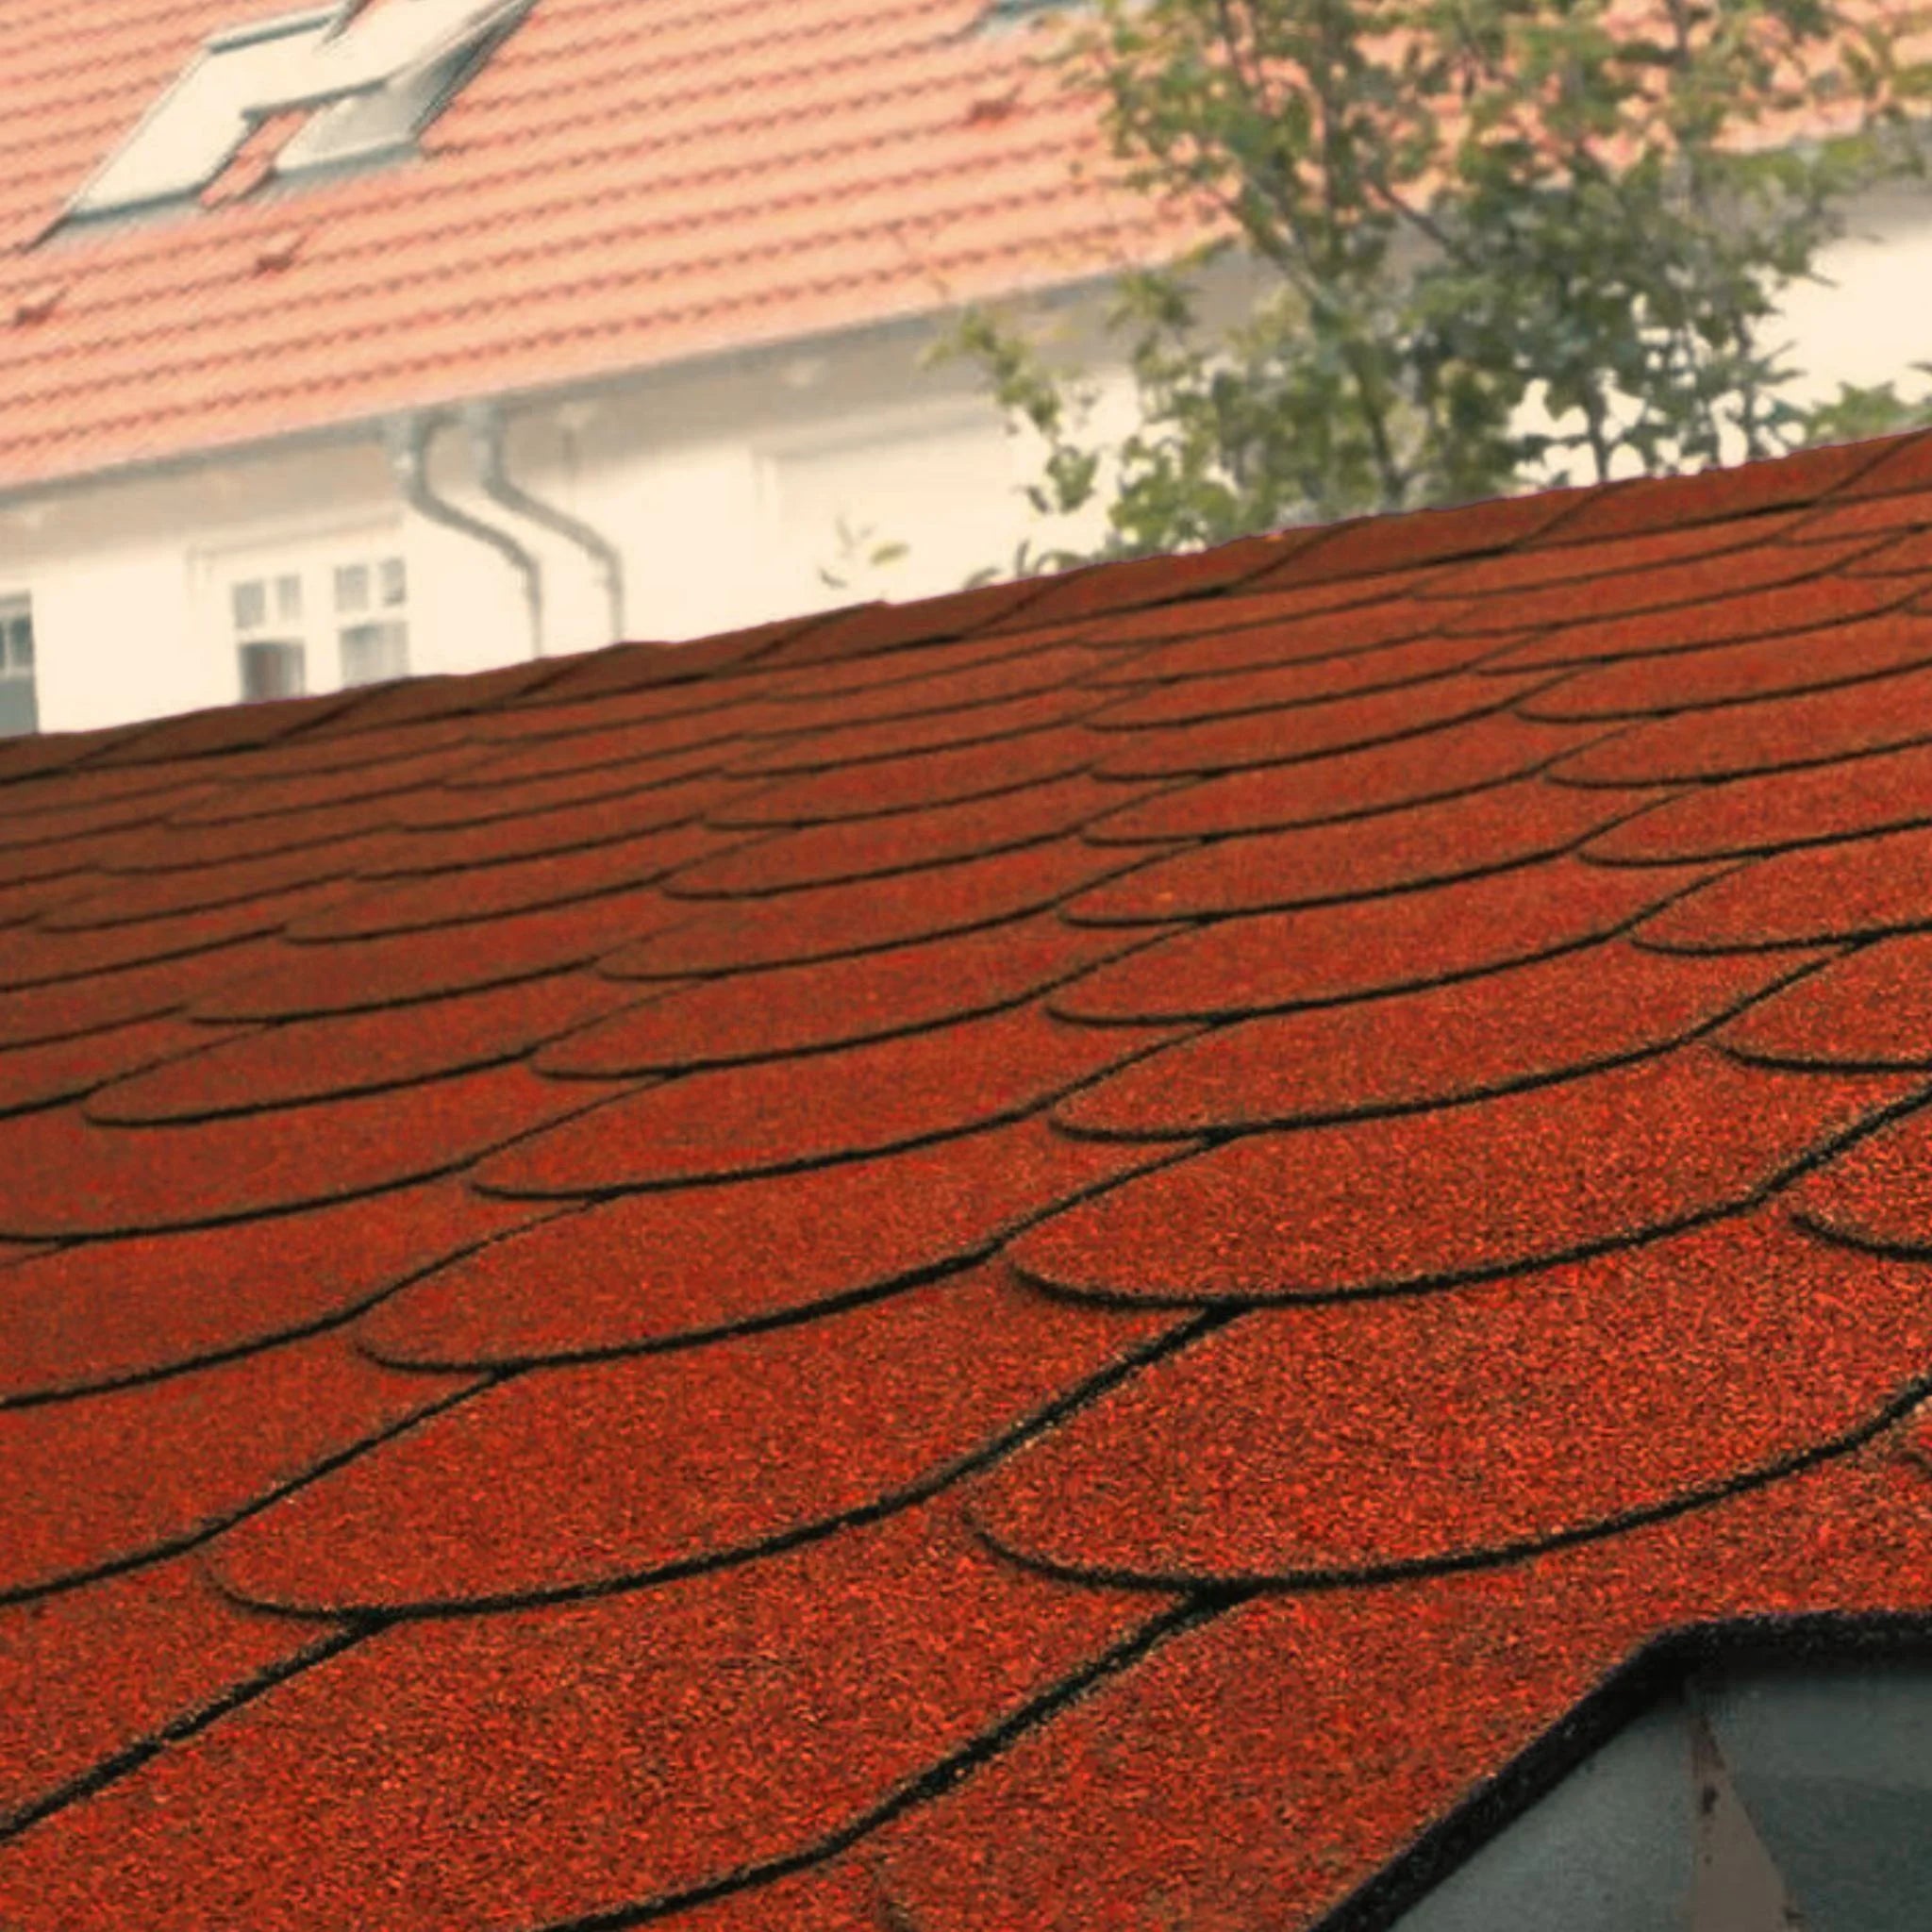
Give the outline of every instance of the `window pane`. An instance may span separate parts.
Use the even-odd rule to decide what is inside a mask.
[[[343,628],[340,633],[343,687],[357,686],[407,676],[407,625],[393,621],[385,623],[370,623]]]
[[[346,613],[358,612],[367,608],[369,599],[369,573],[366,565],[337,566],[334,575],[336,610]]]
[[[233,585],[231,594],[234,622],[237,628],[245,630],[260,627],[266,621],[265,585],[259,579]]]
[[[33,682],[27,678],[9,677],[0,680],[0,738],[28,735],[38,730],[37,698]]]
[[[0,667],[16,674],[31,674],[34,665],[32,630],[30,617],[19,614],[0,624]]]
[[[300,620],[302,612],[301,580],[299,575],[285,575],[276,578],[276,608],[278,620]]]
[[[303,647],[298,643],[278,641],[243,643],[240,648],[242,701],[247,702],[301,696],[305,688]]]
[[[386,607],[400,605],[406,600],[406,577],[404,558],[383,558],[380,564],[380,601]]]

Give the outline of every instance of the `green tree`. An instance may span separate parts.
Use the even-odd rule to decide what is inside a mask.
[[[1118,489],[1100,550],[1015,550],[1012,575],[1220,543],[1259,530],[1609,478],[1715,464],[1724,430],[1740,431],[1747,458],[1932,423],[1932,398],[1906,404],[1888,382],[1802,409],[1780,392],[1800,376],[1759,342],[1778,294],[1845,225],[1837,203],[1874,182],[1927,170],[1907,106],[1932,92],[1932,63],[1900,64],[1896,44],[1932,11],[1862,22],[1824,0],[1641,0],[1618,9],[1585,0],[1098,0],[1101,16],[1027,61],[1103,104],[1103,123],[1130,189],[1217,209],[1235,229],[1167,268],[1125,272],[1106,327],[1140,327],[1130,357],[1141,424],[1117,448]],[[1103,455],[1074,441],[1099,393],[1080,385],[1070,397],[1009,321],[975,305],[924,354],[923,364],[975,357],[1008,424],[1027,420],[1049,445],[1042,478],[1024,492],[1039,517],[1072,515],[1096,495]],[[1249,319],[1215,352],[1197,349],[1194,273],[1239,242],[1273,279]],[[1857,99],[1852,131],[1798,146],[1719,147],[1771,114],[1804,109],[1808,125]],[[1511,426],[1535,388],[1555,433]],[[1403,229],[1416,238],[1406,264],[1391,250]]]

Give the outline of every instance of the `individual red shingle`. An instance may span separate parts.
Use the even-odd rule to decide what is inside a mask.
[[[1169,606],[1173,600],[1211,602],[1230,589],[1271,574],[1284,561],[1323,541],[1327,533],[1317,528],[1262,532],[1200,553],[1129,560],[1103,571],[1091,568],[1071,570],[1049,579],[1017,615],[995,623],[1057,622],[1103,615],[1118,623],[1118,613]]]
[[[1430,580],[1425,595],[1460,598],[1519,592],[1554,584],[1593,582],[1627,572],[1644,572],[1777,541],[1789,531],[1797,518],[1792,511],[1743,520],[1734,518],[1620,537],[1599,533],[1594,541],[1578,541],[1572,532],[1587,526],[1591,509],[1610,499],[1597,498],[1588,505],[1578,503],[1571,518],[1536,543],[1476,562],[1447,569]],[[1613,594],[1624,587],[1607,586]]]
[[[1108,616],[1094,635],[1113,644],[1173,645],[1174,657],[1162,647],[1129,653],[1091,679],[1095,686],[1141,682],[1150,677],[1269,667],[1367,648],[1426,631],[1439,613],[1411,603],[1408,593],[1432,580],[1437,572],[1426,568],[1349,576],[1263,591],[1249,590],[1206,601],[1164,602]],[[1265,625],[1268,636],[1247,634]]]
[[[1932,1066],[1932,934],[1906,934],[1859,947],[1757,1005],[1724,1029],[1718,1038],[1728,1050],[1786,1064],[1870,1068]]]
[[[760,655],[758,662],[782,668],[834,665],[841,672],[879,655],[889,666],[903,663],[903,646],[919,644],[921,658],[936,648],[926,639],[971,635],[993,629],[1015,616],[1024,625],[1026,610],[1041,599],[1043,586],[1033,580],[989,585],[908,608],[888,604],[870,604],[834,615],[833,621],[814,624],[772,645]]]
[[[1552,785],[1533,777],[1356,820],[1230,837],[1148,864],[1071,899],[1065,914],[1076,922],[1110,924],[1216,915],[1328,903],[1470,877],[1564,853],[1652,803],[1652,794],[1609,793]]]
[[[1024,1424],[1176,1327],[1177,1317],[1075,1307],[1031,1291],[995,1262],[833,1313],[686,1349],[530,1372],[491,1389],[275,1505],[225,1537],[211,1562],[225,1588],[265,1606],[309,1610],[522,1599],[668,1572],[777,1545],[786,1538],[929,1491],[984,1458]]]
[[[245,853],[113,878],[95,893],[48,911],[37,922],[42,931],[58,934],[125,925],[231,908],[240,903],[294,893],[318,886],[354,882],[360,867],[393,849],[392,835],[380,829],[370,835],[365,823],[341,838],[327,837],[259,857]]]
[[[282,742],[341,712],[355,702],[354,692],[291,698],[183,714],[152,722],[99,751],[91,762],[104,768],[208,757]]]
[[[717,1335],[909,1282],[987,1254],[1020,1224],[1176,1151],[1170,1145],[1123,1147],[1072,1140],[1037,1118],[892,1153],[767,1178],[753,1190],[732,1183],[625,1197],[557,1217],[439,1267],[370,1311],[358,1325],[358,1342],[380,1358],[408,1365],[476,1366],[578,1357]]]
[[[1073,1293],[1166,1301],[1291,1298],[1475,1278],[1656,1236],[1751,1201],[1860,1124],[1921,1091],[1924,1082],[1899,1074],[1825,1077],[1740,1064],[1700,1043],[1643,1061],[1491,1098],[1419,1113],[1243,1137],[1128,1182],[1028,1229],[1008,1250],[1028,1277]]]
[[[1819,955],[1670,956],[1610,941],[1424,990],[1248,1020],[1185,1040],[1068,1097],[1054,1109],[1056,1124],[1081,1132],[1151,1138],[1331,1121],[1478,1097],[1654,1053],[1712,1025],[1817,959]]]
[[[853,728],[868,724],[932,717],[983,706],[1015,702],[1036,692],[1056,691],[1079,683],[1108,661],[1106,652],[1068,645],[1004,650],[991,660],[958,669],[934,667],[928,674],[858,690],[849,689],[820,694],[807,687],[769,706],[751,728],[755,735],[790,738],[799,732]]]
[[[666,900],[689,917],[660,935],[605,956],[600,969],[617,977],[660,978],[712,974],[874,951],[995,924],[1043,910],[1134,861],[1061,840],[992,856],[932,866],[900,878],[859,880],[799,891],[775,899],[737,901],[712,908]]]
[[[1694,601],[1672,605],[1665,613],[1646,607],[1622,616],[1593,615],[1589,602],[1579,597],[1574,617],[1537,641],[1505,649],[1494,661],[1495,667],[1524,671],[1589,664],[1629,658],[1655,658],[1747,640],[1840,625],[1899,607],[1907,595],[1899,582],[1886,578],[1858,579],[1833,574],[1832,567],[1869,543],[1833,546],[1773,547],[1758,568],[1774,587],[1760,589],[1708,569],[1710,587]],[[1515,616],[1521,608],[1514,598],[1498,601]]]
[[[43,1252],[9,1269],[0,1308],[0,1400],[68,1392],[151,1376],[289,1338],[349,1316],[433,1269],[541,1218],[550,1209],[485,1197],[456,1180],[444,1180],[246,1224],[95,1241]]]
[[[1612,863],[1682,863],[1775,851],[1791,846],[1824,843],[1932,821],[1932,745],[1917,745],[1805,768],[1743,776],[1676,795],[1595,837],[1587,847],[1588,857]]]
[[[1567,857],[1435,887],[1430,891],[1232,918],[1148,945],[1117,963],[1102,965],[1048,999],[1049,1008],[1069,1018],[1109,1023],[1163,1019],[1208,1019],[1348,999],[1424,986],[1552,954],[1620,932],[1713,876],[1709,868],[1630,869],[1600,867]]]
[[[731,803],[712,809],[708,822],[723,826],[772,826],[844,821],[880,813],[937,807],[1045,783],[1083,769],[1098,758],[1106,742],[1086,726],[1049,726],[990,741],[834,768],[751,787]]]
[[[1834,1238],[1869,1248],[1924,1256],[1932,1251],[1932,1200],[1928,1200],[1925,1178],[1932,1154],[1932,1120],[1922,1108],[1884,1125],[1800,1180],[1790,1192],[1787,1204],[1804,1224]]]
[[[1825,943],[1932,925],[1932,828],[1921,826],[1746,860],[1644,923],[1639,936],[1644,943],[1686,951]]]
[[[1019,1117],[1174,1036],[1170,1028],[1078,1028],[1024,1006],[922,1032],[780,1061],[714,1068],[652,1086],[484,1161],[473,1171],[478,1186],[509,1193],[573,1194],[779,1172],[825,1159],[886,1151]]]
[[[1555,491],[1420,511],[1402,518],[1359,517],[1334,527],[1277,569],[1254,581],[1260,587],[1311,583],[1341,575],[1401,570],[1421,563],[1481,555],[1532,539],[1540,531],[1561,526],[1586,493],[1573,491]]]
[[[142,1019],[83,1035],[0,1049],[0,1113],[12,1113],[87,1094],[106,1083],[140,1074],[180,1056],[195,1054],[248,1030],[244,1027],[198,1024],[175,1016]]]
[[[705,776],[660,785],[636,781],[626,767],[612,767],[600,783],[572,777],[457,798],[419,799],[401,814],[407,834],[393,840],[375,875],[434,874],[473,866],[503,864],[669,831],[692,823],[747,794],[745,785]]]
[[[1329,757],[1228,773],[1171,787],[1090,824],[1082,834],[1091,843],[1137,842],[1320,824],[1444,798],[1525,775],[1600,740],[1602,727],[1548,725],[1504,712],[1448,725],[1431,735],[1428,758],[1418,758],[1414,745],[1406,740]]]
[[[1869,620],[1849,622],[1808,634],[1711,646],[1654,658],[1640,658],[1587,668],[1522,702],[1524,715],[1561,721],[1653,717],[1796,692],[1824,691],[1926,663],[1932,657],[1932,619],[1897,609]],[[1782,705],[1764,708],[1779,717],[1793,708]]]
[[[642,887],[532,909],[358,938],[282,943],[273,965],[244,983],[235,983],[196,1002],[194,1015],[206,1019],[296,1019],[376,1008],[395,1003],[497,987],[591,964],[648,934],[676,925],[688,910],[654,887]],[[358,894],[368,916],[378,919],[385,888],[370,885]]]
[[[732,760],[724,769],[731,775],[772,777],[967,745],[982,744],[1072,722],[1094,710],[1102,694],[1078,685],[1065,684],[1043,691],[966,707],[937,709],[913,717],[823,729],[792,739],[774,741]]]
[[[1416,690],[1354,695],[1168,729],[1145,729],[1118,748],[1108,750],[1093,769],[1105,778],[1156,778],[1212,773],[1329,755],[1418,736],[1457,722],[1503,710],[1547,681],[1535,676],[1502,677],[1472,673],[1429,680]]]
[[[180,775],[159,774],[155,767],[110,774],[126,782],[113,787],[105,772],[94,783],[77,782],[75,774],[7,791],[8,814],[0,828],[0,853],[6,854],[9,869],[19,854],[108,831],[151,827],[158,814],[181,812],[222,792],[206,775],[195,777],[191,768]]]
[[[1847,568],[1852,575],[1907,575],[1921,581],[1926,569],[1932,566],[1932,544],[1925,530],[1914,530],[1860,557]]]
[[[1133,793],[1077,774],[988,798],[827,825],[802,827],[753,841],[739,834],[727,851],[683,866],[665,890],[674,898],[753,897],[811,886],[898,874],[950,860],[977,858],[1065,836]]]
[[[1125,642],[1143,635],[1170,640],[1127,655],[1096,672],[1090,681],[1097,689],[1251,674],[1281,675],[1292,671],[1318,683],[1325,678],[1351,679],[1368,665],[1407,645],[1411,651],[1487,654],[1500,648],[1494,640],[1450,645],[1435,634],[1446,608],[1406,592],[1417,587],[1413,577],[1360,580],[1244,596],[1200,609],[1170,608],[1115,634]]]
[[[726,678],[691,675],[689,680],[622,691],[599,690],[581,695],[572,678],[588,659],[578,659],[571,674],[524,702],[491,710],[465,723],[466,737],[491,751],[491,760],[515,763],[525,756],[581,767],[662,756],[742,732],[750,724],[766,724],[774,714],[769,702],[801,687],[797,676],[751,672]],[[637,733],[638,725],[650,726],[647,738]]]
[[[432,675],[357,691],[354,702],[322,721],[313,735],[313,741],[339,736],[345,738],[424,723],[468,718],[515,699],[521,693],[551,684],[575,669],[576,660],[540,659],[457,676]]]
[[[1863,681],[1844,687],[1786,697],[1775,703],[1747,702],[1665,718],[1624,730],[1567,758],[1554,774],[1564,782],[1632,786],[1720,778],[1807,765],[1932,739],[1932,669]]]
[[[74,1037],[171,1012],[210,989],[252,974],[278,954],[274,938],[257,937],[187,955],[37,985],[21,991],[0,991],[0,1046],[8,1047]]]
[[[1074,927],[1047,911],[1019,921],[877,952],[721,976],[662,991],[629,984],[625,1009],[540,1050],[533,1062],[540,1073],[607,1077],[762,1058],[913,1031],[997,1008],[1046,991],[1145,939],[1143,934]],[[0,1058],[0,1083],[8,1064]]]
[[[57,1593],[0,1606],[0,1829],[53,1799],[95,1766],[155,1738],[160,1731],[334,1641],[332,1628],[301,1624],[234,1605],[203,1580],[195,1557],[190,1554]]]
[[[494,1617],[399,1623],[303,1673],[24,1838],[0,1866],[0,1920],[29,1908],[81,1932],[138,1923],[148,1932],[202,1932],[218,1924],[285,1932],[351,1898],[361,1932],[415,1932],[424,1922],[509,1932],[692,1892],[733,1873],[814,1848],[1140,1632],[1167,1604],[1143,1592],[1066,1590],[983,1554],[943,1500],[672,1588]]]
[[[231,1117],[295,1104],[408,1088],[425,1080],[526,1058],[541,1045],[635,1001],[636,991],[581,974],[564,974],[464,992],[407,1007],[384,1007],[265,1026],[92,1091],[82,1106],[86,1118],[99,1124],[142,1124]]]
[[[481,767],[464,774],[475,781],[423,790],[395,803],[395,821],[420,830],[472,826],[608,796],[670,788],[700,778],[712,777],[751,741],[728,738],[675,751],[638,751],[641,734],[632,727],[615,735],[603,749],[610,755],[594,758],[574,735],[548,741],[532,750],[501,754],[490,762],[487,777],[475,776]],[[620,741],[630,747],[628,755],[617,751]]]
[[[1597,542],[1649,531],[1677,528],[1687,525],[1757,516],[1791,506],[1809,506],[1832,492],[1856,494],[1875,483],[1883,455],[1874,444],[1831,445],[1793,453],[1774,461],[1618,484],[1586,493],[1572,512],[1541,541],[1558,543]]]
[[[218,948],[232,950],[236,942],[277,932],[293,920],[358,889],[352,880],[333,878],[210,908],[144,918],[123,924],[62,931],[27,931],[9,934],[4,957],[0,957],[0,990],[45,987],[115,970],[175,960]]]
[[[1192,676],[1172,675],[1093,714],[1091,726],[1104,732],[1178,724],[1324,700],[1355,693],[1399,689],[1469,668],[1497,648],[1492,641],[1424,637],[1410,641],[1304,663]]]
[[[1862,478],[1858,487],[1839,492],[1850,500],[1824,506],[1803,516],[1794,534],[1805,541],[1823,541],[1932,525],[1932,492],[1923,489],[1891,491],[1879,495],[1861,494],[1865,483]],[[1892,459],[1887,457],[1874,467],[1874,475],[1889,467]]]
[[[465,1387],[461,1377],[404,1374],[360,1358],[336,1336],[321,1336],[193,1369],[187,1391],[165,1379],[0,1413],[0,1432],[9,1481],[0,1492],[0,1593],[78,1579],[134,1557],[158,1556],[194,1541],[360,1443],[419,1415]]]
[[[0,1233],[25,1238],[97,1237],[184,1227],[337,1201],[463,1168],[489,1150],[594,1103],[601,1090],[541,1079],[514,1063],[405,1089],[185,1125],[122,1127],[91,1124],[75,1106],[0,1120],[0,1157],[9,1179],[0,1202]]]
[[[55,908],[93,896],[108,880],[109,874],[90,870],[67,872],[37,878],[20,879],[0,885],[0,929],[24,925],[38,920],[42,914]]]
[[[1003,1548],[1062,1573],[1162,1582],[1359,1574],[1526,1547],[1715,1493],[1858,1433],[1921,1382],[1932,1339],[1932,1262],[1874,1260],[1796,1229],[1775,1206],[1633,1247],[1472,1287],[1383,1299],[1258,1309],[1160,1359],[1003,1461],[973,1487],[973,1517]]]
[[[587,846],[426,874],[412,869],[422,856],[404,845],[364,871],[367,889],[312,917],[291,923],[287,936],[293,941],[374,938],[554,908],[654,883],[685,866],[734,849],[745,841],[742,834],[721,834],[696,824],[683,825]],[[409,862],[409,872],[384,873],[385,863]]]
[[[263,774],[226,768],[221,789],[170,809],[171,821],[183,825],[215,824],[294,813],[307,815],[416,790],[455,774],[486,756],[486,748],[470,741],[467,735],[449,728],[437,734],[444,742],[414,743],[423,734],[391,731],[325,741],[299,757],[292,748],[273,758]]]

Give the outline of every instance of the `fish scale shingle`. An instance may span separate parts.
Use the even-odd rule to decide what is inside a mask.
[[[0,1915],[18,1932],[560,1932],[658,1923],[706,1932],[1341,1927],[1413,1888],[1445,1828],[1490,1829],[1497,1780],[1657,1646],[1690,1631],[1932,1626],[1932,956],[1930,434],[1706,474],[1382,518],[731,635],[0,745]]]

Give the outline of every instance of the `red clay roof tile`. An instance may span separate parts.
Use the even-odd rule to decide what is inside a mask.
[[[1932,1627],[1928,1079],[1932,1079],[1932,771],[1924,703],[1932,436],[1712,473],[1292,533],[898,608],[878,603],[730,635],[0,748],[0,1924],[64,1932],[687,1926],[697,1932],[1351,1924],[1550,1784],[1566,1738],[1613,1722],[1684,1642]]]

